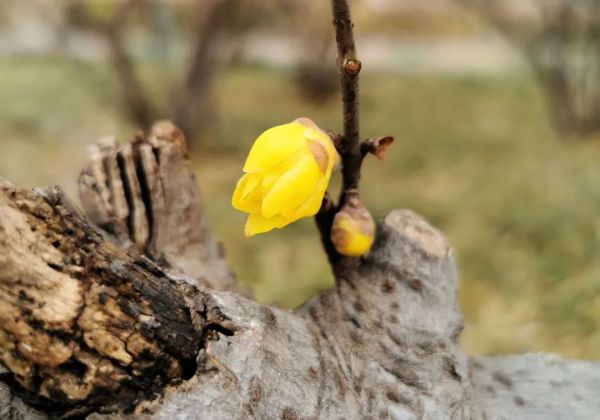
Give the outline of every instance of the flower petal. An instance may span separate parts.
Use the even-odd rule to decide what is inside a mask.
[[[308,199],[323,176],[312,154],[308,153],[303,156],[287,171],[280,176],[272,187],[264,197],[262,204],[261,211],[263,216],[268,218],[280,214],[285,214],[295,209]]]
[[[325,146],[323,146],[320,142],[311,140],[310,139],[308,147],[310,151],[315,159],[322,173],[324,174],[328,171],[330,164],[330,156]]]
[[[292,212],[288,214],[284,214],[285,216],[294,221],[298,219],[315,215],[321,207],[324,195],[327,188],[329,179],[324,177],[319,182],[307,200]]]
[[[266,170],[276,165],[292,155],[308,143],[304,135],[305,127],[301,124],[297,122],[293,122],[271,128],[262,133],[255,141],[250,151],[243,169],[245,172],[252,173]]]
[[[261,172],[262,177],[261,186],[262,195],[266,195],[270,190],[278,179],[286,172],[290,170],[304,154],[306,154],[308,150],[308,147],[303,147],[283,161],[265,171]]]
[[[271,230],[275,228],[281,228],[289,223],[286,219],[280,216],[277,216],[269,218],[265,218],[258,214],[250,214],[247,219],[247,221],[244,230],[245,236],[249,237],[257,234],[266,232]]]
[[[346,215],[342,213],[337,213],[332,230],[332,240],[337,251],[342,255],[354,257],[358,257],[368,252],[373,242],[374,238],[374,234],[367,234],[358,222],[350,218]]]
[[[260,188],[258,188],[261,182],[262,177],[258,174],[249,173],[244,175],[238,182],[232,198],[232,206],[238,210],[250,213],[260,213],[261,203]]]
[[[309,143],[317,143],[324,148],[326,153],[328,157],[327,162],[327,170],[331,170],[339,163],[340,159],[339,155],[331,138],[329,135],[312,123],[314,126],[308,126],[305,131],[304,134],[307,139]]]

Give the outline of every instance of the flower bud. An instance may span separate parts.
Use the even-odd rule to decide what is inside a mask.
[[[292,122],[271,128],[260,135],[253,144],[243,169],[245,173],[238,182],[232,198],[233,207],[248,214],[245,230],[247,237],[285,226],[301,218],[315,215],[321,206],[333,170],[340,158],[330,137],[313,122],[306,118],[300,118]]]
[[[339,212],[334,217],[331,233],[331,239],[337,251],[343,255],[353,257],[358,257],[367,253],[371,247],[374,239],[375,231],[375,224],[368,210],[362,205],[357,197],[351,197]]]

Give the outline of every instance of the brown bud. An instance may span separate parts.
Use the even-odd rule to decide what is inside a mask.
[[[347,74],[351,76],[355,76],[360,72],[362,65],[360,61],[361,60],[351,58],[349,59],[345,59],[343,63],[343,68],[346,73]]]
[[[361,151],[363,156],[369,153],[373,154],[380,160],[384,160],[386,152],[389,146],[393,143],[394,139],[392,136],[385,136],[383,137],[371,138],[362,142],[361,145]]]

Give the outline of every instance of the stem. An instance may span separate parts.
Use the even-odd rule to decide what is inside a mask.
[[[343,206],[345,199],[346,191],[358,188],[362,158],[360,150],[359,137],[359,73],[362,65],[357,56],[349,7],[347,0],[332,0],[333,23],[335,28],[338,56],[337,60],[343,97],[343,110],[344,126],[340,152],[342,162],[343,188],[339,206]]]
[[[334,272],[337,273],[342,267],[341,261],[347,260],[336,251],[330,237],[334,216],[345,204],[349,196],[357,196],[361,165],[363,157],[360,146],[359,135],[359,75],[361,64],[357,56],[354,40],[353,25],[347,0],[331,0],[334,27],[338,54],[337,61],[343,98],[343,112],[344,124],[343,133],[340,140],[335,142],[342,161],[342,190],[337,206],[333,203],[322,207],[315,219],[320,232],[322,243]]]

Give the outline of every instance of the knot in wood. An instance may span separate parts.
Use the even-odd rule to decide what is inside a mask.
[[[450,252],[450,248],[443,234],[433,227],[420,216],[409,210],[393,210],[384,220],[384,225],[391,229],[390,230],[407,238],[429,258],[438,259],[447,258]],[[418,291],[420,284],[414,283],[410,287]]]

